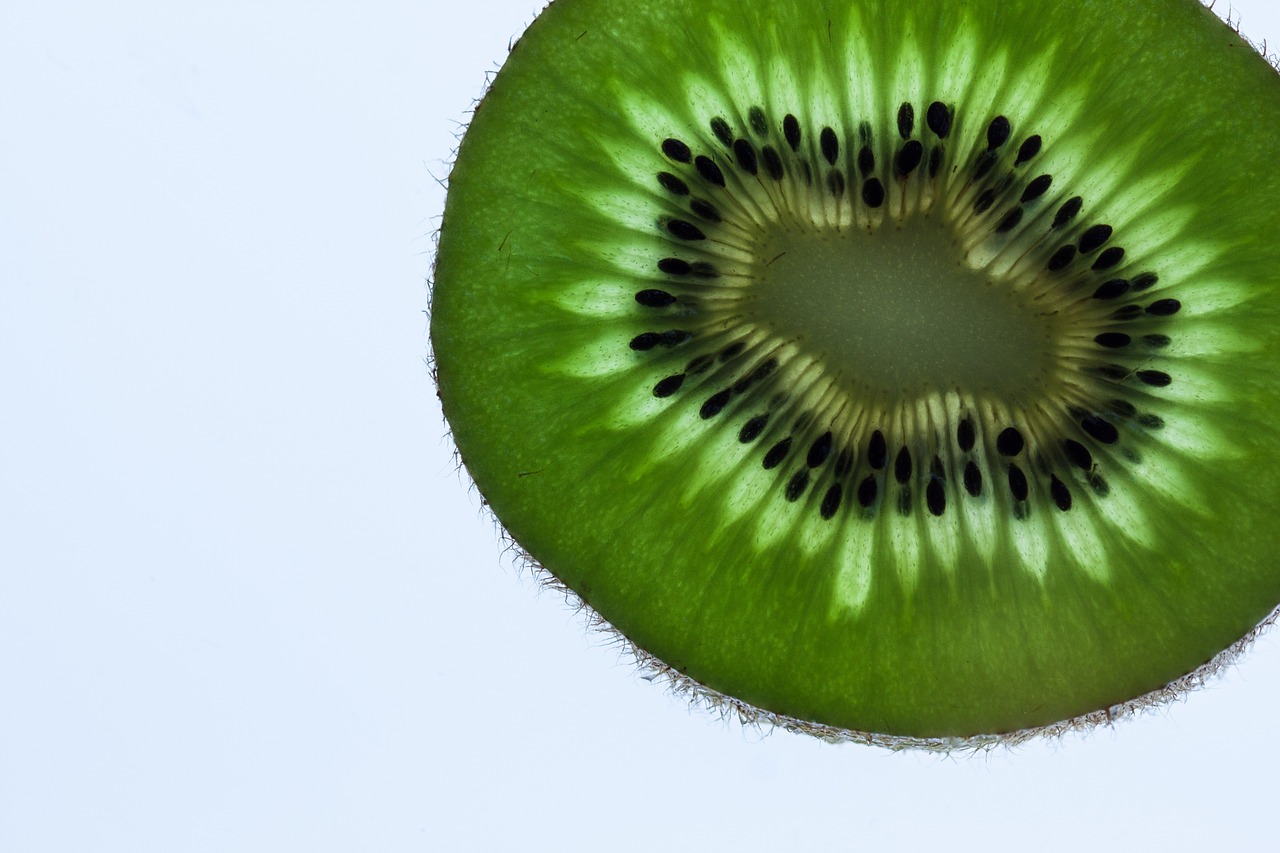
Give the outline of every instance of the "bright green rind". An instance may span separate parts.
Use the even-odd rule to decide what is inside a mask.
[[[1280,601],[1280,570],[1274,555],[1280,492],[1276,391],[1280,388],[1280,213],[1273,128],[1280,125],[1280,88],[1274,70],[1194,0],[1121,2],[775,2],[748,7],[733,0],[672,4],[557,0],[519,42],[476,114],[450,179],[432,300],[432,338],[442,400],[465,464],[508,531],[527,551],[640,647],[707,686],[776,713],[857,730],[916,736],[971,735],[1045,724],[1132,699],[1198,667],[1252,628]],[[989,564],[964,544],[951,565],[924,565],[911,584],[902,583],[889,557],[857,607],[844,607],[831,561],[839,539],[785,545],[761,561],[756,523],[727,514],[715,497],[688,491],[686,479],[704,452],[692,447],[650,457],[651,442],[624,430],[626,405],[647,406],[642,390],[662,373],[588,372],[593,348],[605,364],[616,362],[645,321],[592,294],[617,286],[620,268],[663,251],[634,176],[662,169],[655,142],[704,129],[707,115],[689,111],[682,67],[708,62],[726,36],[756,56],[797,55],[799,70],[836,64],[824,34],[847,32],[866,21],[880,68],[906,38],[936,72],[927,40],[957,33],[948,43],[1007,60],[975,63],[974,72],[1015,75],[973,88],[1038,113],[1050,140],[1077,115],[1098,134],[1075,149],[1063,139],[1054,155],[1078,165],[1077,185],[1140,178],[1153,169],[1179,179],[1168,209],[1192,271],[1178,286],[1201,296],[1206,325],[1222,330],[1232,346],[1194,358],[1207,392],[1186,405],[1186,431],[1214,436],[1226,449],[1191,455],[1181,470],[1195,490],[1183,498],[1152,497],[1146,522],[1159,543],[1154,551],[1117,541],[1102,580],[1049,566],[1042,581],[1022,569],[1006,541]],[[595,213],[603,199],[635,214],[625,229]],[[1036,108],[1045,80],[1076,82]],[[1097,204],[1121,222],[1131,213],[1108,195]],[[886,83],[876,102],[891,103],[900,87]],[[690,19],[692,8],[718,24],[712,28]],[[633,104],[651,105],[645,116],[626,114]]]

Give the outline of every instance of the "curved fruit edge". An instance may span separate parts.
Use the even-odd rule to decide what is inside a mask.
[[[606,636],[607,642],[632,660],[641,679],[655,683],[664,683],[669,693],[727,723],[735,721],[744,729],[756,729],[765,735],[781,730],[834,743],[853,743],[877,747],[896,752],[910,750],[945,754],[974,754],[998,748],[1012,749],[1031,742],[1087,734],[1098,728],[1168,708],[1221,677],[1243,657],[1253,643],[1280,619],[1280,606],[1230,646],[1199,667],[1160,688],[1121,703],[1047,725],[997,733],[937,738],[903,736],[840,728],[772,712],[711,689],[636,645],[523,549],[506,531],[482,497],[484,511],[495,525],[506,552],[511,553],[518,568],[528,573],[540,589],[562,594],[567,604],[583,618],[586,629]],[[460,473],[467,469],[457,458]]]
[[[1258,55],[1278,72],[1280,72],[1280,53],[1271,52],[1267,41],[1257,42],[1250,38],[1242,29],[1243,19],[1238,10],[1229,5],[1225,15],[1219,14],[1216,8],[1218,0],[1200,0],[1201,4],[1220,18],[1238,37],[1252,48]]]

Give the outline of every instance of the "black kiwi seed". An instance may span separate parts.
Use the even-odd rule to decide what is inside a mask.
[[[900,106],[897,116],[897,126],[899,134],[903,139],[909,139],[914,129],[914,123],[915,115],[913,106],[907,101]]]
[[[878,178],[870,178],[864,182],[862,189],[862,197],[864,201],[869,207],[878,208],[882,205],[885,199],[885,190],[883,185]]]
[[[662,340],[661,335],[651,332],[647,332],[636,336],[631,340],[629,345],[632,350],[641,351],[648,351],[658,346]]]
[[[1057,229],[1062,227],[1074,219],[1080,212],[1083,206],[1083,201],[1082,197],[1077,196],[1070,199],[1061,206],[1054,218],[1052,228]]]
[[[923,144],[917,140],[910,140],[900,149],[895,160],[895,171],[898,177],[907,177],[920,163],[923,156]]]
[[[688,195],[690,191],[687,184],[678,177],[667,172],[662,172],[657,175],[659,183],[668,191],[681,196]]]
[[[1109,225],[1099,224],[1090,227],[1082,234],[1079,245],[1081,253],[1088,254],[1099,248],[1110,239],[1114,229]]]
[[[1093,264],[1091,269],[1099,270],[1111,269],[1120,263],[1126,254],[1124,248],[1112,246],[1103,250]]]
[[[926,122],[931,131],[940,139],[945,139],[950,132],[952,121],[951,111],[946,105],[935,100],[928,108],[926,115]]]
[[[887,462],[887,444],[884,434],[879,430],[875,430],[870,439],[868,447],[868,463],[873,469],[880,470],[884,468]]]
[[[1052,177],[1047,174],[1043,174],[1030,181],[1026,187],[1021,197],[1021,203],[1026,204],[1041,197],[1052,186]]]
[[[1108,348],[1122,348],[1129,345],[1131,341],[1130,336],[1124,333],[1112,332],[1107,333],[1102,333],[1095,336],[1094,341],[1101,346]]]
[[[1071,509],[1072,505],[1072,496],[1069,489],[1056,475],[1052,475],[1050,485],[1050,493],[1058,509],[1065,512]]]
[[[810,476],[808,472],[802,470],[795,473],[789,481],[786,488],[785,496],[788,501],[793,502],[797,501],[803,494],[810,482]]]
[[[833,129],[829,127],[824,127],[820,134],[820,146],[823,155],[830,165],[835,165],[837,161],[839,152],[839,141]]]
[[[726,362],[735,358],[743,352],[746,348],[746,343],[742,341],[738,341],[728,346],[718,355],[721,362]]]
[[[969,418],[965,418],[957,425],[957,440],[959,448],[964,452],[968,452],[972,450],[975,445],[975,431],[973,421]]]
[[[1074,244],[1067,244],[1059,248],[1050,258],[1047,264],[1047,269],[1051,271],[1059,271],[1067,267],[1075,258],[1077,250]]]
[[[1029,484],[1023,471],[1015,464],[1011,463],[1008,467],[1008,481],[1011,493],[1016,501],[1024,501],[1028,498],[1029,492]]]
[[[895,458],[894,469],[895,478],[901,485],[906,483],[911,479],[912,465],[912,461],[910,452],[907,447],[902,447]]]
[[[763,467],[766,469],[772,469],[778,466],[785,458],[789,452],[793,441],[791,437],[787,437],[773,445],[766,453],[763,459]]]
[[[705,181],[719,187],[725,187],[726,183],[723,173],[719,166],[712,160],[704,155],[699,155],[695,161],[695,168]]]
[[[756,153],[750,142],[740,138],[734,142],[733,149],[735,157],[740,168],[752,175],[758,174],[758,162]]]
[[[999,154],[994,151],[987,151],[979,155],[974,170],[974,179],[980,179],[986,176],[995,166],[999,160]]]
[[[929,482],[926,488],[926,504],[931,514],[935,516],[940,516],[944,514],[946,503],[944,486],[942,481],[935,479]]]
[[[644,306],[658,308],[665,307],[675,303],[678,299],[671,294],[659,289],[647,289],[636,293],[635,298],[636,302]]]
[[[1081,426],[1085,432],[1100,442],[1106,444],[1112,444],[1118,441],[1119,436],[1117,428],[1106,420],[1096,415],[1090,415],[1081,420]]]
[[[692,338],[692,333],[685,330],[676,329],[673,329],[662,332],[659,336],[661,345],[665,347],[674,347],[686,342]]]
[[[1019,225],[1023,217],[1023,208],[1017,207],[1007,213],[1000,221],[996,227],[997,233],[1008,233]]]
[[[1158,276],[1153,273],[1146,272],[1133,277],[1132,282],[1133,289],[1136,291],[1144,290],[1158,283]]]
[[[1104,497],[1110,494],[1110,488],[1105,478],[1099,474],[1095,473],[1089,477],[1088,482],[1093,491],[1100,497]]]
[[[831,486],[825,494],[820,507],[820,515],[825,519],[831,519],[837,513],[843,497],[843,490],[840,484],[836,483]]]
[[[754,374],[758,379],[762,379],[768,376],[777,368],[778,364],[776,359],[770,358],[755,369]]]
[[[1020,147],[1014,166],[1019,166],[1029,161],[1039,153],[1043,141],[1039,135],[1032,135],[1025,140]]]
[[[824,464],[832,451],[833,443],[833,434],[828,430],[811,444],[805,463],[811,468],[817,468]]]
[[[656,384],[653,389],[653,396],[661,398],[666,398],[676,393],[682,386],[686,377],[684,373],[669,376],[663,379]]]
[[[801,140],[801,128],[796,117],[792,114],[788,114],[784,117],[783,126],[784,138],[793,151],[799,151]]]
[[[719,414],[728,403],[731,397],[732,393],[731,389],[724,389],[707,400],[702,406],[699,413],[701,418],[705,420],[713,417]]]
[[[973,497],[977,497],[981,494],[982,488],[982,476],[977,464],[971,460],[966,463],[963,478],[965,488],[968,494]]]
[[[868,508],[873,505],[876,499],[878,491],[878,485],[874,476],[867,476],[859,485],[857,496],[860,506],[864,508]]]
[[[859,150],[858,159],[858,168],[860,173],[865,177],[874,171],[875,167],[875,157],[872,150],[869,146],[865,145]]]
[[[1007,117],[1001,115],[992,120],[987,130],[987,147],[989,151],[993,151],[1004,145],[1007,141],[1011,132],[1011,125]]]
[[[688,241],[701,241],[706,239],[706,234],[696,226],[686,221],[677,219],[672,219],[667,222],[667,230],[674,236],[680,239]]]
[[[694,268],[689,262],[675,258],[664,258],[658,261],[658,269],[664,273],[671,275],[681,276],[690,274]]]
[[[1117,298],[1129,291],[1131,285],[1129,281],[1122,279],[1114,279],[1106,282],[1099,286],[1093,293],[1093,298],[1103,300],[1107,300]]]
[[[715,137],[727,148],[731,148],[733,141],[733,135],[729,125],[722,117],[716,117],[710,121],[710,126]]]
[[[1157,316],[1169,316],[1177,313],[1181,308],[1181,303],[1175,299],[1163,299],[1154,302],[1146,308],[1146,313]]]
[[[672,138],[665,139],[661,146],[664,153],[667,157],[674,161],[682,163],[687,163],[691,161],[692,157],[692,152],[688,145],[680,140]]]
[[[1172,380],[1169,374],[1162,371],[1152,370],[1141,370],[1136,373],[1137,377],[1146,384],[1155,387],[1164,387],[1170,385]]]
[[[1093,466],[1093,459],[1089,450],[1078,442],[1072,439],[1066,439],[1063,443],[1063,448],[1068,460],[1079,468],[1085,471],[1090,471]]]
[[[1016,428],[1010,427],[1003,430],[997,437],[997,449],[1002,455],[1009,456],[1016,456],[1023,450],[1025,443],[1023,436]]]
[[[774,180],[779,182],[784,176],[784,168],[781,158],[776,149],[771,146],[765,145],[761,151],[761,157],[764,161],[766,173]]]
[[[769,416],[767,413],[754,416],[745,423],[739,431],[738,440],[744,444],[750,443],[760,436],[769,421]]]

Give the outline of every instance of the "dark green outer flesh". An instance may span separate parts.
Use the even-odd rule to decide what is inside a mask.
[[[450,179],[432,295],[432,338],[441,398],[464,462],[502,523],[523,548],[638,646],[702,684],[774,713],[853,730],[926,737],[1002,732],[1050,723],[1133,699],[1197,668],[1250,630],[1280,602],[1280,574],[1275,549],[1280,490],[1276,392],[1280,389],[1280,180],[1277,176],[1280,87],[1270,66],[1194,0],[968,3],[909,0],[888,4],[790,1],[744,6],[738,2],[648,3],[557,0],[518,43],[475,116]],[[1092,93],[1083,115],[1108,117],[1103,135],[1129,147],[1129,163],[1196,164],[1186,185],[1196,241],[1218,249],[1197,276],[1227,293],[1212,322],[1248,345],[1195,362],[1221,386],[1219,395],[1194,411],[1233,451],[1196,466],[1195,511],[1156,501],[1148,521],[1161,545],[1150,552],[1118,542],[1104,583],[1050,567],[1041,581],[1011,566],[1017,561],[1001,549],[989,563],[962,543],[954,566],[925,565],[913,588],[877,575],[864,606],[845,613],[834,607],[829,539],[815,552],[785,547],[762,557],[748,520],[732,520],[690,499],[685,482],[694,450],[651,456],[651,444],[610,425],[609,416],[637,386],[614,372],[587,378],[555,369],[574,348],[599,346],[604,357],[642,325],[627,326],[611,338],[563,303],[563,284],[616,276],[615,268],[583,246],[619,244],[618,227],[584,212],[591,192],[634,196],[633,177],[612,161],[616,145],[629,140],[649,157],[662,137],[705,126],[706,115],[681,111],[679,67],[711,53],[686,19],[689,7],[736,26],[739,41],[763,56],[790,50],[816,68],[831,60],[812,33],[843,31],[851,14],[873,21],[886,54],[904,39],[900,26],[936,32],[1005,30],[1002,40],[1030,63],[1046,45],[1064,45],[1026,72],[1046,80],[1087,78]],[[685,125],[655,128],[644,140],[595,87],[663,102]],[[660,258],[659,233],[630,230],[625,237]]]

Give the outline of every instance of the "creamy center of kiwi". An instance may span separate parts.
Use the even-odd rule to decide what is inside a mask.
[[[1054,314],[1038,309],[1002,282],[996,282],[969,265],[950,227],[936,216],[916,215],[901,223],[886,223],[870,232],[857,228],[835,231],[781,231],[764,240],[758,252],[762,259],[757,284],[742,305],[753,321],[773,330],[781,339],[796,339],[831,368],[878,391],[916,395],[952,389],[974,393],[993,392],[1017,399],[1044,387],[1054,371]]]

